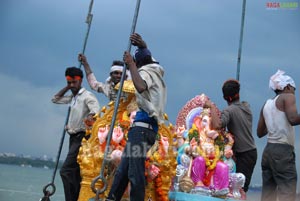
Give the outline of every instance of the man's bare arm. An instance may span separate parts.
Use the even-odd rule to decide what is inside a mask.
[[[294,94],[286,94],[283,100],[284,102],[284,108],[283,108],[289,122],[292,126],[299,125],[300,123],[300,116],[297,111],[296,103],[296,99]]]
[[[265,122],[265,120],[263,114],[263,106],[260,112],[260,115],[257,127],[257,135],[259,138],[263,137],[268,133],[267,128]]]

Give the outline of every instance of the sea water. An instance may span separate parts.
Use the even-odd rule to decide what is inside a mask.
[[[51,182],[54,169],[41,168],[37,168],[28,166],[21,167],[23,166],[0,164],[0,201],[14,201],[18,200],[27,201],[39,201],[44,195],[43,190],[44,186],[45,186]],[[63,188],[60,176],[58,170],[54,182],[56,189],[55,193],[50,197],[50,201],[64,201],[64,197]],[[47,190],[52,191],[52,188],[48,187]]]
[[[25,166],[10,165],[0,164],[0,201],[14,201],[18,200],[27,201],[38,201],[44,196],[43,191],[44,186],[45,186],[51,182],[53,174],[53,169],[42,168],[38,168]],[[64,196],[63,187],[59,173],[59,171],[57,171],[54,184],[56,188],[54,195],[50,196],[50,201],[64,201]],[[247,201],[260,201],[260,191],[250,189],[247,194]],[[52,191],[52,187],[47,190]]]

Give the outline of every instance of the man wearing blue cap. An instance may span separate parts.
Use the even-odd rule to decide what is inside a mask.
[[[124,54],[123,59],[128,68],[129,68],[136,91],[136,99],[139,110],[137,111],[135,119],[129,131],[127,144],[124,150],[121,162],[116,172],[112,186],[107,199],[120,201],[126,189],[129,181],[130,183],[130,201],[140,201],[144,200],[146,183],[145,176],[145,167],[146,153],[155,142],[158,130],[159,124],[164,123],[164,111],[166,100],[166,86],[163,80],[164,69],[157,62],[153,60],[151,53],[147,48],[145,42],[143,46],[139,46],[135,53],[135,58],[133,58],[127,50]],[[133,45],[140,44],[141,36],[135,33],[130,36],[130,39]]]

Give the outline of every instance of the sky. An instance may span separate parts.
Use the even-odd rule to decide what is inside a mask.
[[[67,112],[67,106],[52,104],[51,97],[66,85],[64,75],[65,67],[78,66],[77,55],[82,51],[87,29],[86,18],[90,0],[0,0],[0,52],[2,60],[0,64],[0,91],[1,95],[0,114],[1,139],[0,144],[0,153],[6,152],[27,155],[56,157]],[[237,60],[241,26],[242,0],[142,0],[135,32],[142,35],[154,57],[165,68],[165,79],[168,90],[168,98],[166,110],[170,123],[175,124],[178,113],[187,101],[204,92],[221,111],[227,106],[222,97],[221,87],[224,81],[237,76]],[[299,6],[293,9],[287,8],[270,9],[267,5],[271,1],[259,0],[248,0],[246,6],[242,53],[240,66],[241,100],[249,101],[253,114],[253,132],[258,150],[258,157],[252,184],[261,184],[260,160],[267,138],[256,138],[256,128],[260,110],[266,99],[274,97],[274,93],[268,86],[270,76],[280,69],[293,77],[298,88],[300,81],[300,15],[299,0],[281,0],[276,3],[293,2]],[[128,47],[136,1],[132,0],[95,0],[92,9],[93,19],[85,53],[98,80],[103,81],[107,78],[112,61],[116,59],[121,60],[124,52]],[[299,128],[296,126],[296,142],[295,140],[297,168],[300,172],[300,143]],[[104,95],[95,93],[101,105],[106,105],[108,101]],[[65,158],[68,141],[67,135],[63,149],[61,159]],[[300,108],[299,90],[296,90],[297,108]],[[89,89],[88,83],[84,81],[83,86]]]

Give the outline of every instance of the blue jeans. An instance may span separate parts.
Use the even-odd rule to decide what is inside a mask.
[[[150,129],[136,126],[136,127],[131,128],[128,134],[128,140],[122,156],[121,162],[115,174],[113,183],[110,191],[108,197],[108,199],[117,201],[121,200],[122,196],[126,189],[129,181],[130,183],[130,201],[143,201],[145,196],[145,188],[146,184],[145,173],[145,166],[146,154],[147,152],[155,142],[156,138],[156,132]]]

